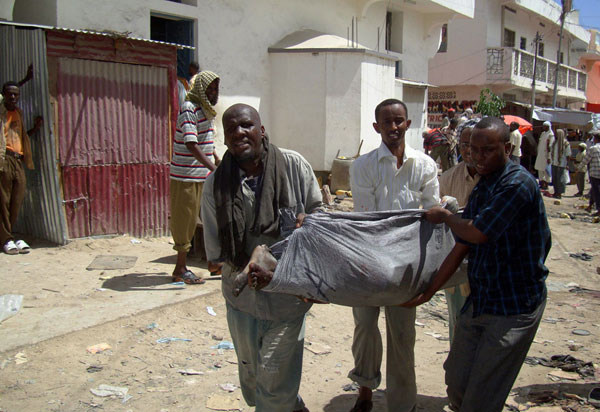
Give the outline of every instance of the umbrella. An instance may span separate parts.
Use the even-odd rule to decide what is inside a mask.
[[[528,130],[533,130],[533,127],[531,123],[524,119],[518,116],[510,115],[504,115],[504,121],[509,127],[512,122],[517,122],[519,125],[518,131],[519,130],[521,134],[525,134]]]

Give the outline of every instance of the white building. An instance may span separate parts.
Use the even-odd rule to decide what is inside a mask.
[[[443,110],[450,105],[468,106],[479,100],[481,88],[489,88],[508,102],[530,105],[534,60],[534,41],[537,32],[541,37],[538,49],[535,104],[539,106],[551,106],[554,86],[554,76],[558,51],[561,7],[554,0],[477,0],[474,19],[455,18],[447,24],[445,46],[429,62],[429,82],[440,87],[429,91],[429,125],[435,125],[441,122]],[[557,106],[580,109],[586,99],[586,72],[579,67],[579,58],[586,50],[591,34],[578,24],[578,11],[572,11],[567,16],[564,28],[560,59],[561,63],[558,80]]]
[[[357,152],[360,140],[364,140],[362,153],[375,148],[381,141],[371,126],[375,105],[383,99],[393,97],[403,99],[408,105],[413,127],[406,138],[416,149],[421,147],[420,130],[425,124],[428,61],[438,50],[442,25],[455,16],[473,17],[474,0],[181,0],[103,0],[2,0],[4,19],[12,5],[12,19],[17,22],[100,31],[110,31],[145,38],[187,44],[195,47],[194,55],[188,56],[182,51],[181,60],[195,58],[203,69],[212,70],[221,76],[221,99],[217,108],[221,114],[231,103],[244,102],[258,108],[274,143],[302,152],[316,170],[328,170],[336,154],[351,156]]]

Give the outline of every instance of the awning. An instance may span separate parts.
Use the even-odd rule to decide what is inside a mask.
[[[535,108],[533,115],[533,119],[541,121],[549,121],[555,123],[569,124],[571,125],[585,127],[592,127],[593,122],[591,112],[564,109],[544,108]]]

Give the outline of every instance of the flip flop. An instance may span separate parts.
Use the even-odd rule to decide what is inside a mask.
[[[21,254],[26,254],[30,252],[31,251],[31,247],[23,240],[17,240],[15,243],[16,247],[18,248],[18,252]]]
[[[177,275],[173,275],[172,277],[172,281],[175,282],[183,282],[190,285],[197,284],[203,284],[207,281],[201,278],[198,278],[192,271],[188,270],[187,269],[184,273]]]
[[[371,400],[359,399],[355,403],[354,407],[349,411],[352,412],[369,412],[371,411],[373,407],[373,403]]]
[[[6,243],[3,247],[4,252],[7,254],[11,255],[15,255],[19,253],[19,248],[18,248],[13,240],[10,240],[6,242]]]

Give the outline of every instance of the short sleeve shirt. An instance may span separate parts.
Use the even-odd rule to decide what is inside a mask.
[[[468,275],[472,293],[470,298],[473,304],[473,315],[487,314],[508,316],[533,312],[546,297],[545,279],[549,273],[544,263],[551,246],[551,236],[544,205],[537,183],[530,173],[512,162],[507,162],[503,168],[494,174],[482,177],[470,196],[468,204],[463,214],[463,218],[472,219],[474,226],[488,237],[487,243],[470,245]]]
[[[185,101],[182,106],[177,119],[177,126],[173,144],[173,152],[170,169],[170,178],[174,180],[193,182],[204,182],[210,172],[208,168],[198,161],[188,149],[186,143],[193,142],[199,145],[200,149],[208,158],[212,160],[214,149],[214,132],[213,119],[208,120],[201,108],[189,101]]]

